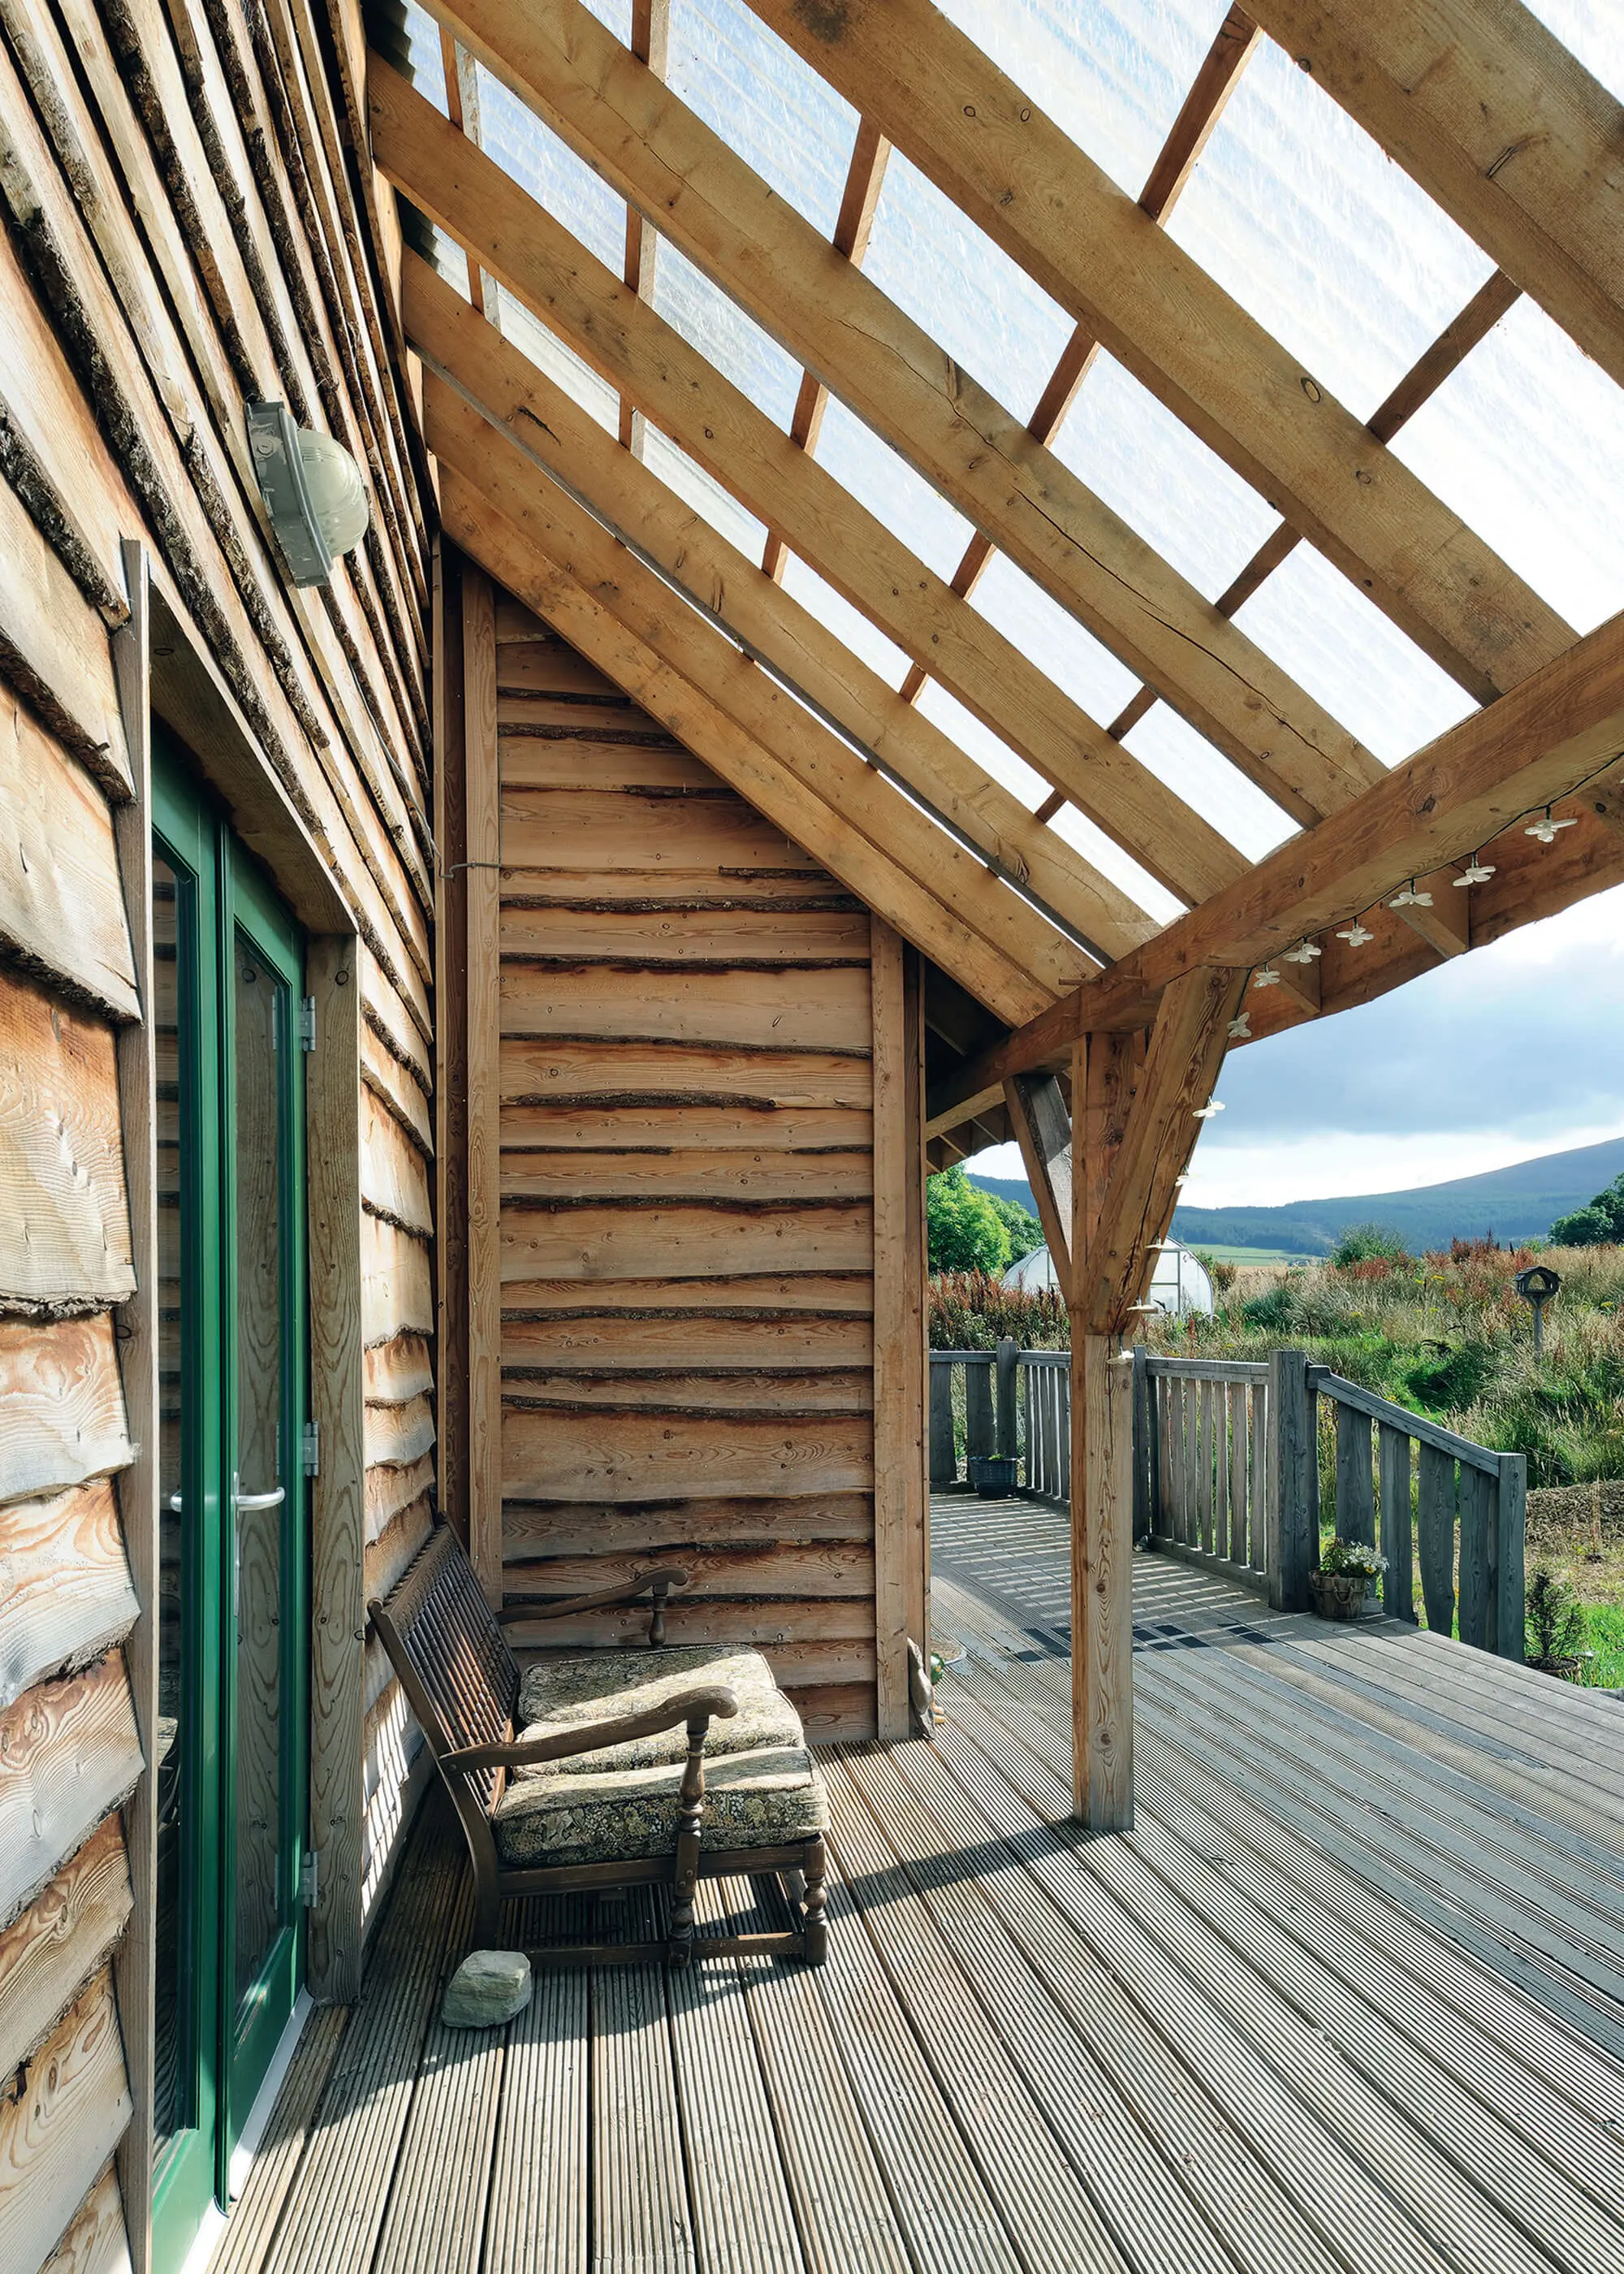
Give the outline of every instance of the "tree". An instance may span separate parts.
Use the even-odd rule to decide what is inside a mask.
[[[1328,1260],[1333,1269],[1346,1269],[1355,1264],[1381,1259],[1395,1264],[1410,1261],[1401,1236],[1376,1223],[1367,1222],[1346,1227]]]
[[[1553,1245],[1579,1246],[1624,1242],[1624,1174],[1619,1176],[1585,1207],[1557,1219],[1551,1226],[1549,1239]]]
[[[987,1194],[1004,1228],[1009,1240],[1009,1261],[1017,1262],[1043,1244],[1043,1232],[1038,1218],[1021,1204],[996,1194]]]
[[[929,1266],[932,1272],[980,1271],[1000,1274],[1011,1259],[1010,1236],[991,1197],[969,1182],[961,1163],[930,1177],[927,1183],[927,1217]]]

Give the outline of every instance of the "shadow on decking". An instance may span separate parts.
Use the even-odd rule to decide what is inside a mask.
[[[937,1628],[966,1645],[944,1683],[937,1742],[827,1752],[833,1821],[830,1966],[731,1962],[674,1978],[650,1966],[539,1977],[530,2010],[508,2029],[455,2036],[434,2018],[468,1916],[462,1853],[435,1803],[419,1819],[355,2010],[314,2016],[217,2264],[237,2274],[913,2274],[973,2263],[979,2274],[1158,2268],[1207,2274],[1462,2274],[1624,2269],[1624,1711],[1389,1623],[1337,1633],[1274,1615],[1207,1576],[1147,1560],[1136,1571],[1138,1826],[1130,1839],[1087,1839],[1070,1822],[1064,1518],[1015,1502],[1002,1510],[938,1509]],[[712,1886],[706,1899],[754,1925],[776,1923],[774,1884]],[[583,1920],[538,1904],[510,1922],[515,1940],[577,1938]],[[641,1936],[649,1894],[598,1907],[598,1931]]]

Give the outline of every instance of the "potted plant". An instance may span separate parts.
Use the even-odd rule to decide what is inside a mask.
[[[966,1461],[970,1482],[979,1496],[988,1498],[1007,1498],[1016,1492],[1019,1480],[1019,1461],[1015,1456],[973,1456]]]
[[[1346,1541],[1338,1535],[1322,1548],[1319,1567],[1308,1576],[1313,1610],[1321,1617],[1343,1622],[1359,1618],[1365,1609],[1374,1581],[1388,1569],[1387,1560],[1364,1543]]]

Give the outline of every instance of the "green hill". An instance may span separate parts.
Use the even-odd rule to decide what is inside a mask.
[[[1173,1221],[1173,1235],[1192,1247],[1260,1249],[1310,1257],[1328,1254],[1348,1226],[1372,1220],[1400,1234],[1413,1254],[1447,1246],[1452,1239],[1488,1237],[1513,1245],[1544,1237],[1555,1217],[1583,1205],[1624,1169],[1624,1137],[1597,1145],[1554,1154],[1484,1174],[1408,1191],[1294,1202],[1276,1207],[1177,1209]],[[972,1174],[972,1180],[986,1190],[1033,1208],[1030,1189],[1025,1180],[1004,1180]]]

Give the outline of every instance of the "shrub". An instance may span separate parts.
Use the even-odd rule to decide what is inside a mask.
[[[1230,1261],[1222,1261],[1204,1251],[1196,1251],[1197,1259],[1207,1271],[1217,1293],[1227,1293],[1235,1287],[1238,1275],[1237,1266]]]
[[[1376,1223],[1368,1222],[1346,1228],[1329,1259],[1332,1269],[1343,1269],[1375,1260],[1386,1261],[1390,1268],[1394,1264],[1408,1264],[1410,1260],[1401,1236]]]
[[[1023,1290],[1006,1286],[1001,1280],[975,1272],[933,1276],[928,1292],[928,1339],[932,1349],[992,1349],[1007,1335],[1024,1348],[1069,1348],[1069,1323],[1064,1300],[1057,1289]]]
[[[1583,1647],[1587,1624],[1575,1589],[1567,1576],[1543,1563],[1535,1565],[1525,1588],[1525,1638],[1529,1661],[1548,1671],[1571,1671],[1563,1662],[1574,1660]]]

